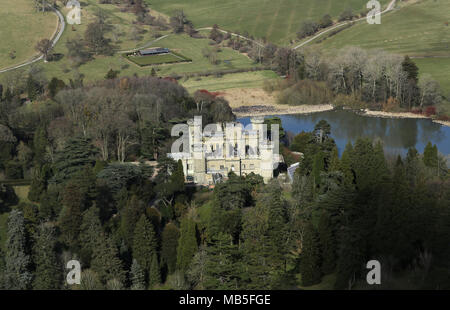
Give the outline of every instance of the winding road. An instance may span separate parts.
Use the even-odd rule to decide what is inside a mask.
[[[66,25],[65,20],[63,16],[60,11],[52,6],[48,5],[57,15],[59,19],[59,21],[57,29],[56,34],[52,40],[52,47],[54,47],[59,40],[61,36],[64,31]],[[28,61],[19,65],[18,65],[4,69],[0,69],[0,73],[2,73],[14,70],[34,63],[38,61],[43,59],[43,55],[39,55]]]
[[[296,46],[292,49],[297,49],[304,46],[319,37],[335,29],[343,26],[353,22],[356,22],[367,19],[364,17],[351,21],[343,22],[336,25],[321,32],[307,40]],[[64,31],[66,25],[65,20],[63,16],[59,10],[49,5],[49,6],[57,15],[59,19],[59,30],[56,35],[52,40],[52,46],[54,47],[59,40],[61,36]],[[43,59],[43,54],[26,62],[16,66],[4,69],[0,69],[0,73],[8,72],[34,63],[38,61]],[[154,43],[159,41],[171,35],[167,34],[156,39],[148,43],[141,47],[130,50],[124,51],[119,51],[116,53],[123,53],[132,52],[137,50],[146,48],[150,46]],[[264,47],[263,43],[256,41],[242,35],[230,32],[231,35],[250,41],[262,47]],[[392,10],[396,4],[396,0],[392,0],[388,5],[386,9],[378,14],[384,14]],[[210,30],[214,28],[210,27],[205,27],[203,28],[196,29],[197,31],[206,30]],[[218,30],[223,33],[227,33],[229,32],[224,30],[220,29]]]
[[[365,17],[354,20],[340,23],[317,34],[306,41],[294,47],[293,49],[297,49],[311,42],[322,35],[331,31],[337,28],[341,27],[350,23],[357,22],[362,20],[366,20],[366,17]],[[386,9],[383,11],[374,16],[384,14],[392,10],[393,10],[394,7],[396,3],[396,0],[392,0],[388,5]]]

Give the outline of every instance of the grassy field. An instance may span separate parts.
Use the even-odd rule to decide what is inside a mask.
[[[381,25],[370,25],[365,22],[360,22],[349,29],[343,31],[323,41],[319,46],[324,49],[331,52],[343,47],[353,45],[365,48],[380,48],[392,52],[414,56],[450,56],[450,27],[444,23],[450,22],[450,0],[421,0],[405,5],[398,10],[394,11],[382,16]]]
[[[156,65],[170,63],[188,62],[191,61],[191,60],[180,54],[172,53],[168,53],[166,54],[156,55],[138,56],[130,55],[124,56],[124,57],[132,62],[133,62],[142,67],[143,66]]]
[[[193,61],[191,62],[159,65],[155,67],[159,76],[166,76],[172,74],[178,74],[231,69],[237,69],[255,67],[254,63],[248,57],[229,48],[224,48],[218,54],[219,65],[212,65],[202,54],[202,49],[210,48],[209,39],[194,39],[186,35],[171,35],[154,43],[151,47],[167,47]],[[109,22],[115,27],[110,37],[114,46],[117,51],[131,50],[145,45],[154,40],[154,35],[158,33],[163,35],[170,32],[162,32],[153,27],[148,26],[142,27],[146,32],[136,41],[130,36],[135,18],[134,14],[121,12],[118,6],[106,4],[99,5],[96,0],[85,0],[82,8],[81,25],[68,26],[53,52],[63,55],[67,54],[66,40],[79,36],[83,36],[88,23],[94,19],[94,12],[100,8],[106,12]],[[97,56],[92,60],[76,68],[72,66],[68,58],[63,56],[59,61],[45,63],[41,62],[37,66],[41,66],[49,79],[55,76],[66,81],[77,73],[85,75],[84,81],[103,79],[107,72],[111,69],[119,72],[119,76],[130,76],[135,74],[141,76],[150,74],[152,66],[141,67],[127,60],[117,53],[112,56]],[[67,9],[62,9],[63,14],[67,13]]]
[[[442,90],[446,96],[450,99],[450,57],[446,58],[417,58],[413,59],[419,68],[420,74],[429,73],[432,77],[440,82]]]
[[[192,0],[188,1],[182,0],[146,0],[150,7],[171,16],[176,11],[182,9],[197,28],[204,27],[210,27],[215,24],[226,30],[243,32],[245,31],[259,38],[265,37],[275,43],[285,44],[295,37],[301,23],[306,20],[317,20],[327,13],[335,18],[347,8],[351,8],[356,12],[362,12],[365,8],[367,0],[244,0]],[[386,4],[389,0],[381,0],[382,5]]]
[[[199,89],[205,89],[209,91],[219,91],[228,89],[239,88],[253,88],[262,87],[265,80],[279,78],[273,71],[267,70],[261,71],[240,73],[228,74],[223,76],[219,78],[215,77],[201,77],[185,79],[180,82],[188,91],[192,93]]]
[[[8,0],[0,0],[0,69],[24,62],[37,54],[34,48],[37,42],[44,38],[50,39],[55,31],[57,26],[57,16],[52,12],[36,12],[33,7],[33,1],[29,0],[15,0],[12,2]],[[13,50],[15,57],[13,60],[9,55]]]

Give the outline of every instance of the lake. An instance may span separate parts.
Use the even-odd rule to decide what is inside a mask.
[[[445,155],[450,163],[450,127],[444,126],[433,122],[429,119],[385,118],[364,116],[350,111],[340,110],[334,110],[309,114],[273,115],[281,118],[284,130],[297,134],[303,131],[312,131],[316,123],[323,119],[327,121],[331,126],[331,136],[334,138],[340,153],[344,150],[346,144],[350,141],[355,142],[358,137],[367,137],[373,139],[379,139],[383,141],[386,154],[395,155],[399,154],[404,156],[410,147],[414,147],[421,153],[423,153],[424,148],[429,141],[437,145],[439,152]],[[238,118],[238,121],[245,125],[250,124],[250,117]]]

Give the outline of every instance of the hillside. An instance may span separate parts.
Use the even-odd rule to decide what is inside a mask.
[[[122,11],[120,6],[109,4],[98,4],[97,0],[86,0],[83,5],[80,25],[69,25],[56,46],[53,52],[63,56],[60,60],[47,63],[40,63],[49,78],[56,76],[61,79],[66,80],[79,73],[84,75],[86,81],[103,79],[107,71],[111,69],[118,71],[119,76],[144,75],[150,74],[152,67],[140,67],[121,56],[120,51],[130,50],[144,46],[162,46],[175,50],[194,61],[188,63],[154,66],[160,76],[165,76],[171,74],[179,74],[196,72],[213,71],[228,69],[238,69],[254,67],[253,61],[246,56],[229,48],[222,48],[217,57],[219,64],[213,66],[202,54],[202,49],[209,47],[209,39],[195,39],[183,34],[178,35],[172,34],[170,30],[161,30],[154,26],[142,25],[136,25],[141,32],[138,36],[134,36],[136,16],[132,13]],[[91,60],[78,67],[74,66],[66,56],[68,51],[65,43],[78,37],[83,37],[88,24],[96,19],[94,14],[100,9],[107,15],[107,22],[113,26],[108,35],[114,50],[111,56],[97,55]],[[157,36],[168,35],[167,37],[150,44]],[[64,15],[68,10],[64,6],[61,10]],[[158,15],[155,11],[151,14]]]
[[[442,90],[447,97],[450,93],[450,25],[450,0],[410,0],[397,4],[397,9],[387,14],[382,17],[381,25],[370,25],[364,22],[360,22],[349,28],[333,36],[315,41],[312,45],[315,45],[329,53],[346,46],[358,46],[369,49],[381,49],[395,53],[412,56],[419,67],[421,75],[427,73],[440,82]]]
[[[366,0],[250,0],[243,1],[239,0],[193,0],[189,1],[181,0],[146,0],[151,8],[169,15],[178,10],[183,10],[196,27],[209,27],[217,23],[222,28],[231,31],[247,32],[258,38],[266,38],[272,42],[280,44],[287,44],[290,40],[295,39],[298,30],[302,22],[306,20],[319,20],[324,14],[329,14],[336,19],[345,9],[350,8],[356,13],[366,10]],[[388,0],[381,0],[382,5],[388,4]]]
[[[14,5],[11,5],[11,1],[5,0],[0,0],[0,68],[1,69],[26,61],[37,53],[34,48],[37,42],[42,39],[46,38],[50,39],[55,31],[57,24],[57,16],[52,12],[36,12],[34,8],[32,0],[14,0]]]

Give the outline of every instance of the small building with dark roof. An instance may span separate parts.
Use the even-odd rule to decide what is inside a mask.
[[[170,52],[171,51],[167,48],[161,48],[157,47],[159,48],[152,48],[139,50],[139,52],[138,52],[140,56],[146,56],[153,55],[166,54]]]

